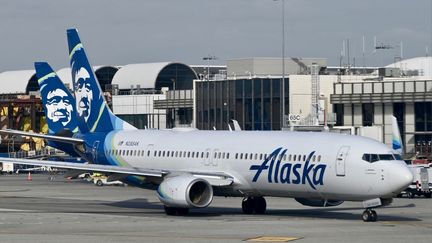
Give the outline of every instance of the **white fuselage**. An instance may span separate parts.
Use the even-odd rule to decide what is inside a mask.
[[[391,154],[391,150],[380,142],[363,137],[328,133],[305,132],[253,131],[201,131],[195,130],[185,131],[173,129],[174,130],[148,130],[114,131],[108,134],[104,143],[104,155],[117,164],[146,169],[153,169],[184,172],[218,172],[228,174],[234,178],[232,190],[247,195],[254,195],[311,198],[347,200],[357,201],[381,197],[392,197],[405,187],[409,171],[404,162],[399,160],[382,160],[372,163],[361,159],[365,153],[374,154]],[[270,155],[276,150],[277,154]]]

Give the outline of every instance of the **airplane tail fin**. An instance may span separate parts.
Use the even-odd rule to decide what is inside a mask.
[[[72,72],[72,77],[76,101],[76,105],[78,117],[78,122],[80,130],[84,133],[89,132],[107,132],[119,129],[136,129],[135,127],[115,116],[111,111],[106,102],[101,88],[94,72],[90,64],[76,29],[69,29],[67,32],[69,50],[70,64]]]
[[[75,100],[73,96],[47,62],[36,62],[35,65],[36,75],[38,79],[38,83],[40,88],[41,96],[49,131],[49,134],[55,134],[64,133],[68,130],[72,133],[78,132],[78,125],[76,117]]]
[[[403,145],[396,117],[392,116],[392,148],[394,152],[402,155],[403,153]]]

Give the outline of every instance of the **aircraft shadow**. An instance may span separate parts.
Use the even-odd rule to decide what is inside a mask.
[[[340,208],[322,208],[300,209],[268,209],[265,215],[247,215],[243,214],[239,204],[239,208],[225,207],[210,207],[202,209],[191,209],[188,215],[182,217],[197,218],[210,218],[214,217],[242,215],[244,217],[279,217],[283,216],[288,217],[295,217],[319,219],[330,219],[353,220],[357,221],[361,218],[361,214],[364,209],[360,207]],[[138,198],[130,200],[105,204],[105,205],[115,207],[137,209],[144,209],[157,210],[152,212],[146,211],[140,211],[144,214],[161,214],[165,215],[162,204],[158,202],[149,202],[145,199]],[[422,221],[419,219],[410,217],[394,215],[388,215],[380,214],[380,208],[376,209],[380,221]],[[408,205],[396,206],[388,206],[385,208],[407,208],[414,207],[414,204],[406,204]]]

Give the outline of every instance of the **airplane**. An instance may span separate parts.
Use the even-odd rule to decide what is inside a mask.
[[[243,197],[241,205],[244,214],[264,214],[267,208],[265,197],[289,197],[306,206],[319,207],[339,206],[344,201],[355,201],[362,202],[364,209],[362,219],[367,222],[377,220],[377,214],[374,208],[391,204],[393,198],[411,183],[413,176],[400,156],[393,153],[386,145],[375,140],[358,136],[329,133],[277,131],[207,131],[188,128],[176,128],[169,130],[137,130],[117,118],[107,106],[96,78],[76,29],[69,29],[67,34],[77,112],[77,119],[79,131],[69,138],[54,136],[47,138],[73,145],[76,152],[90,163],[80,164],[22,159],[3,159],[9,162],[104,173],[108,175],[110,180],[122,180],[129,184],[147,188],[153,184],[159,199],[164,206],[165,213],[169,215],[186,215],[191,208],[204,208],[210,205],[214,196],[226,196]]]

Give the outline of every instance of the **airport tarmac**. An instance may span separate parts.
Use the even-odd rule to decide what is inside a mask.
[[[302,206],[292,199],[276,198],[267,198],[268,210],[267,215],[244,215],[241,211],[241,198],[230,198],[216,197],[210,207],[193,211],[187,216],[166,216],[155,192],[131,187],[108,186],[98,187],[91,183],[79,180],[68,181],[59,175],[53,180],[49,180],[49,175],[43,174],[33,175],[33,181],[26,181],[27,175],[0,175],[0,242],[153,242],[204,242],[277,241],[284,242],[292,239],[298,242],[430,242],[432,238],[432,199],[398,199],[389,207],[377,209],[379,221],[366,223],[361,220],[362,204],[349,202],[333,208],[313,208]]]

